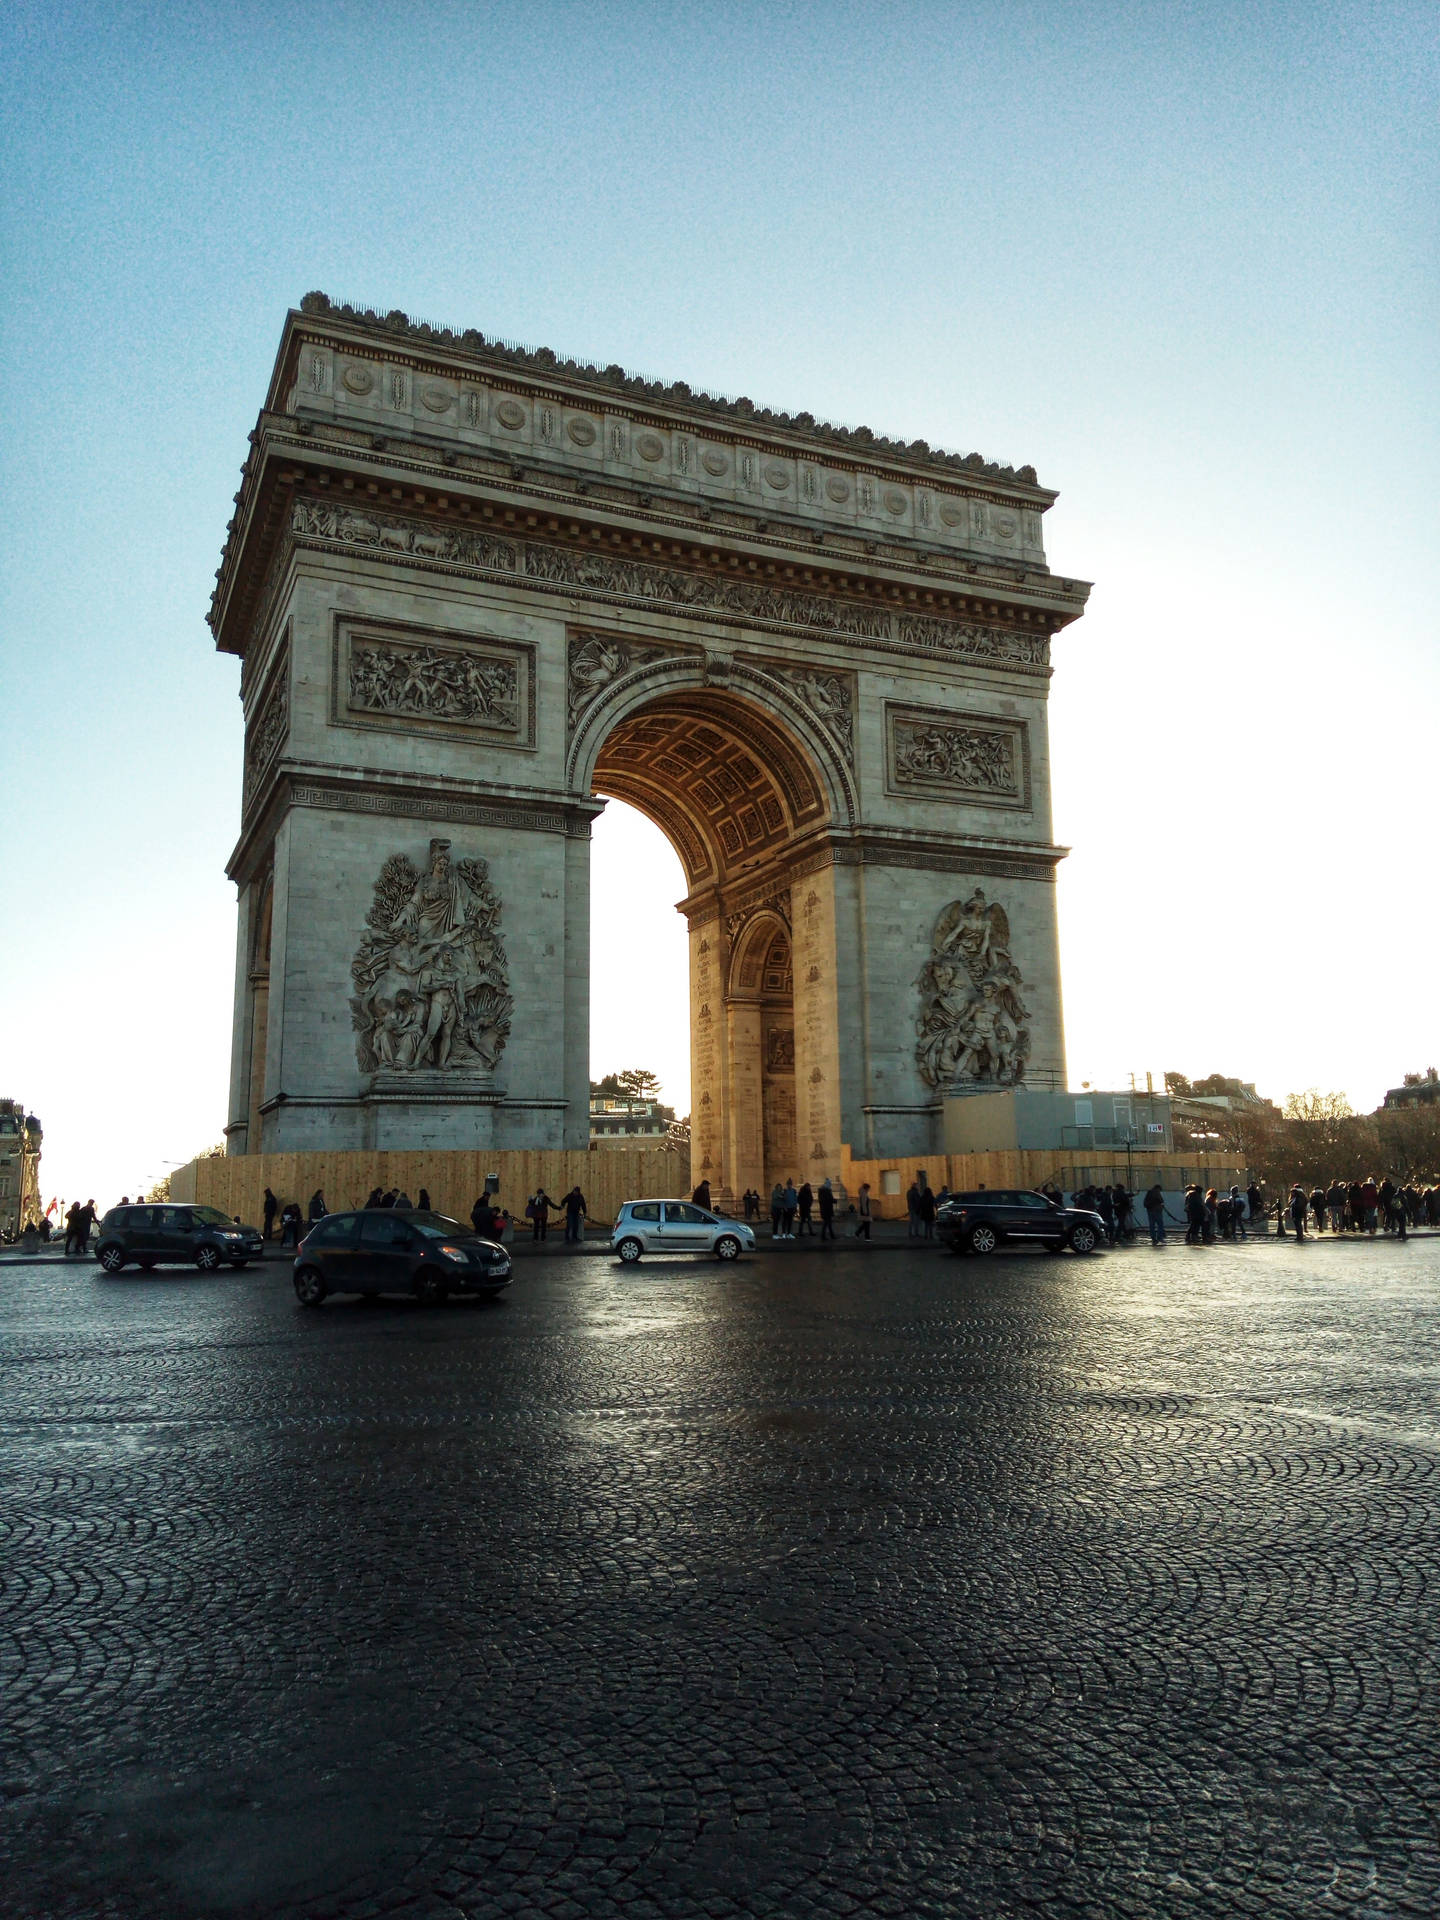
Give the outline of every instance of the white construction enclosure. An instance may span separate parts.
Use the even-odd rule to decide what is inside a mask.
[[[694,1175],[724,1194],[835,1170],[843,1142],[859,1158],[940,1150],[942,1100],[959,1092],[1061,1081],[1064,1067],[1046,730],[1050,637],[1082,612],[1088,588],[1047,571],[1040,524],[1054,497],[1033,474],[907,445],[493,343],[333,306],[316,294],[290,315],[251,444],[210,615],[219,648],[241,656],[246,743],[243,826],[229,869],[240,891],[229,1151],[583,1147],[588,1139],[589,830],[607,795],[632,803],[662,827],[685,865],[690,944]]]

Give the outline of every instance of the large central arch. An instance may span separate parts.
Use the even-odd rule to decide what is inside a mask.
[[[796,1067],[811,1080],[810,1134],[834,1135],[840,1117],[819,1091],[835,1079],[834,1049],[817,998],[818,966],[802,981],[797,1022],[791,922],[792,871],[807,842],[827,839],[837,820],[850,825],[852,793],[845,766],[805,710],[795,711],[783,687],[758,671],[709,683],[702,664],[669,659],[631,669],[579,716],[569,770],[580,788],[631,803],[665,832],[681,859],[689,888],[680,908],[690,922],[693,1174],[730,1196],[797,1175],[802,1165],[797,1127]]]
[[[1064,1072],[1045,729],[1050,637],[1081,611],[1087,589],[1045,567],[1040,518],[1054,499],[1026,470],[906,446],[488,343],[333,307],[317,295],[290,317],[247,461],[210,617],[221,648],[241,656],[246,735],[242,830],[229,867],[240,891],[229,1151],[584,1148],[589,1140],[589,825],[606,796],[632,803],[666,832],[684,865],[690,961],[693,1165],[723,1195],[785,1176],[839,1176],[844,1155],[907,1157],[939,1149],[945,1097]]]

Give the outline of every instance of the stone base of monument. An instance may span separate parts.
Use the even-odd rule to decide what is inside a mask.
[[[450,1149],[486,1148],[494,1143],[494,1111],[506,1101],[506,1090],[496,1085],[491,1074],[428,1069],[382,1069],[369,1077],[360,1101],[371,1146],[380,1151],[429,1145]]]

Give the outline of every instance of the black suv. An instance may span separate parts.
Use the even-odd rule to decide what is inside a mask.
[[[201,1205],[147,1204],[117,1207],[107,1211],[101,1222],[95,1255],[106,1272],[117,1273],[132,1261],[148,1272],[161,1263],[188,1264],[210,1273],[227,1263],[236,1269],[262,1257],[263,1241],[257,1228],[242,1226],[216,1208]]]
[[[1055,1252],[1067,1245],[1077,1253],[1090,1254],[1105,1237],[1102,1217],[1087,1209],[1067,1208],[1036,1191],[986,1190],[956,1194],[936,1210],[936,1235],[953,1250],[981,1254],[991,1253],[1002,1241],[1033,1242]]]
[[[503,1247],[478,1235],[472,1227],[437,1213],[414,1210],[368,1209],[357,1212],[330,1214],[315,1224],[301,1243],[293,1268],[296,1297],[307,1307],[318,1307],[330,1293],[406,1292],[431,1303],[442,1301],[451,1293],[497,1294],[511,1283],[511,1257]]]

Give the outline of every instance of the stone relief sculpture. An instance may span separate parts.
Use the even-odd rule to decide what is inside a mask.
[[[354,640],[350,651],[348,701],[350,709],[372,713],[452,721],[498,730],[516,732],[520,726],[518,669],[515,663],[427,645],[410,647]]]
[[[931,1087],[942,1090],[1020,1085],[1029,1051],[1028,1013],[1020,996],[1021,974],[1009,951],[1010,930],[1006,911],[977,888],[967,901],[951,903],[936,920],[930,956],[917,980],[922,1002],[916,1055],[921,1076]]]
[[[302,498],[294,503],[290,530],[296,538],[326,540],[348,547],[372,548],[396,557],[412,556],[426,560],[490,570],[514,571],[516,564],[515,544],[475,530],[369,512],[339,503],[319,502]]]
[[[791,667],[775,662],[761,662],[764,673],[786,685],[802,702],[815,720],[833,739],[847,763],[853,765],[853,699],[850,676],[813,667]]]
[[[966,790],[998,792],[1012,797],[1020,792],[1020,779],[1016,761],[1016,740],[1013,732],[973,727],[930,724],[897,718],[894,723],[894,775],[898,785],[938,784]]]
[[[513,1001],[509,992],[506,957],[499,931],[501,906],[482,859],[451,860],[449,839],[431,839],[426,870],[419,873],[404,852],[393,855],[383,865],[366,921],[367,929],[351,968],[356,993],[350,1002],[360,1068],[367,1073],[405,1073],[417,1070],[492,1071],[501,1057],[510,1028]]]
[[[289,695],[288,662],[282,661],[276,676],[275,684],[254,724],[246,744],[243,804],[248,805],[257,791],[262,777],[278,750],[289,729]]]
[[[573,729],[581,715],[613,681],[634,669],[658,659],[670,657],[664,648],[639,646],[604,635],[582,634],[571,637],[568,658],[568,722]]]

